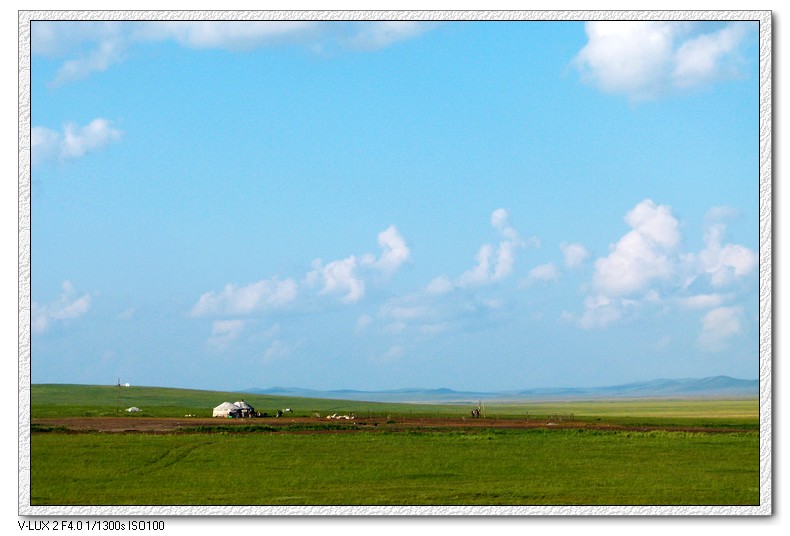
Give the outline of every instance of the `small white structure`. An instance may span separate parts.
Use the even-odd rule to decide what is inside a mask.
[[[213,417],[224,417],[243,418],[256,416],[254,408],[244,401],[242,400],[233,403],[225,402],[213,409]]]
[[[234,412],[240,409],[236,405],[230,402],[224,402],[213,409],[213,417],[223,417],[227,418],[230,412]]]
[[[140,408],[136,407],[131,407],[125,410],[130,413],[138,412],[140,412],[142,411]]]

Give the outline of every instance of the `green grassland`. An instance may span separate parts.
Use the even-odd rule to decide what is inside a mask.
[[[636,432],[565,429],[400,430],[383,427],[353,431],[283,430],[251,426],[247,433],[227,433],[214,428],[203,432],[162,434],[67,433],[56,428],[31,433],[31,505],[744,505],[759,504],[759,445],[757,401],[660,400],[493,404],[487,407],[488,417],[521,419],[574,414],[575,419],[707,424],[735,430],[727,433],[700,433],[665,431]],[[32,418],[117,414],[116,387],[33,385],[30,393]],[[372,412],[393,417],[416,415],[456,417],[468,413],[466,406],[384,404],[244,395],[244,399],[262,410],[291,406],[296,416],[320,412]],[[243,398],[238,394],[138,387],[123,388],[121,409],[135,404],[150,416],[210,415],[212,407],[223,401]]]
[[[207,391],[152,387],[127,387],[51,384],[33,384],[31,388],[31,418],[45,418],[124,415],[132,418],[136,416],[157,417],[182,417],[189,414],[198,417],[211,417],[213,408],[225,401],[234,402],[243,399],[259,411],[274,414],[278,409],[293,408],[293,416],[310,416],[316,413],[355,413],[359,415],[385,416],[390,414],[424,416],[455,416],[468,414],[467,406],[443,406],[424,404],[381,403],[259,395],[235,392]],[[132,415],[126,414],[124,410],[132,406],[140,407],[143,411]]]
[[[286,434],[280,433],[160,435],[132,434],[34,434],[32,443],[31,502],[36,505],[758,505],[758,443],[756,434],[697,434],[674,432],[599,432],[568,430],[490,430],[471,432],[369,432],[318,434]]]
[[[125,387],[78,385],[34,384],[31,388],[31,418],[48,418],[121,415],[129,418],[142,417],[182,417],[186,415],[210,418],[213,408],[224,401],[234,402],[242,398],[260,411],[272,414],[278,409],[293,408],[293,416],[310,416],[314,414],[353,413],[361,417],[467,417],[473,405],[417,404],[347,401],[328,399],[298,398],[236,393],[150,387]],[[490,418],[539,420],[560,417],[585,422],[597,422],[641,426],[696,426],[729,427],[747,430],[757,430],[759,426],[759,400],[754,398],[729,400],[687,399],[580,400],[566,401],[530,401],[485,404],[485,416]],[[142,413],[128,414],[123,410],[131,406],[142,408]]]

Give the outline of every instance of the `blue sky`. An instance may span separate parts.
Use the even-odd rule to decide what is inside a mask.
[[[278,386],[369,389],[440,387],[487,390],[535,387],[608,385],[663,377],[758,376],[758,241],[759,237],[758,30],[756,23],[647,22],[225,23],[199,22],[163,23],[33,22],[31,52],[32,196],[31,205],[31,374],[33,382],[115,383],[220,389]]]

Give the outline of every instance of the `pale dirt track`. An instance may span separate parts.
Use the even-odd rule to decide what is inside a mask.
[[[413,418],[395,419],[394,423],[386,419],[364,418],[349,420],[342,420],[311,417],[239,419],[211,418],[155,418],[131,417],[89,417],[32,419],[31,424],[46,427],[62,427],[71,432],[144,433],[158,433],[187,432],[198,426],[226,427],[231,431],[235,426],[254,425],[268,425],[276,427],[285,427],[289,425],[302,425],[333,424],[338,426],[337,430],[326,429],[289,431],[289,433],[331,433],[363,431],[430,429],[459,430],[500,429],[575,429],[621,431],[652,431],[657,430],[714,433],[737,432],[742,430],[701,427],[634,427],[603,423],[575,422],[570,421],[558,422],[539,420],[451,418]]]

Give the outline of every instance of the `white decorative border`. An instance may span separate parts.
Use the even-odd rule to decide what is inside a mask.
[[[749,516],[772,515],[772,154],[772,20],[770,11],[19,11],[19,220],[18,224],[19,270],[18,378],[19,382],[19,515],[106,516],[403,516],[692,516],[708,515]],[[464,506],[410,507],[353,506],[267,507],[263,506],[201,507],[142,507],[30,506],[30,340],[31,300],[30,263],[31,193],[30,138],[31,120],[30,97],[30,21],[66,20],[395,20],[752,20],[760,23],[760,181],[760,445],[760,506],[686,506],[676,507],[642,506]]]

